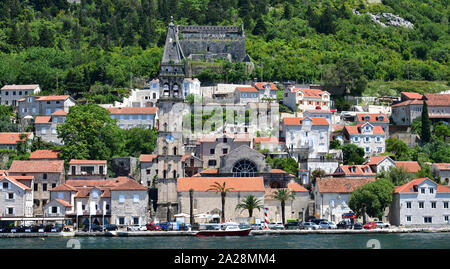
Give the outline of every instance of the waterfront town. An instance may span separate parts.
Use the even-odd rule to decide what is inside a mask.
[[[343,89],[316,84],[304,84],[293,81],[267,81],[256,78],[241,84],[221,83],[204,85],[195,75],[201,68],[199,61],[219,59],[242,63],[249,72],[255,67],[245,49],[244,26],[180,26],[171,21],[168,25],[166,38],[158,76],[146,79],[144,87],[131,89],[121,100],[108,104],[95,104],[79,100],[71,95],[42,95],[43,90],[39,84],[7,84],[0,87],[1,105],[13,111],[6,116],[8,123],[19,126],[20,131],[0,132],[0,145],[2,157],[0,183],[0,233],[50,226],[90,231],[97,227],[113,226],[120,230],[166,230],[197,229],[220,223],[232,222],[247,225],[257,230],[293,229],[353,228],[416,227],[449,227],[450,163],[438,160],[448,158],[449,144],[450,94],[448,90],[438,93],[401,92],[400,96],[371,97],[345,95],[345,106],[335,96],[342,94]],[[126,151],[115,151],[107,145],[123,143],[119,139],[132,141],[124,147],[137,147],[151,144],[153,151],[139,154],[119,155]],[[126,138],[111,131],[116,130],[154,130],[153,136],[143,136],[137,131]],[[111,150],[110,159],[91,159],[95,154]]]

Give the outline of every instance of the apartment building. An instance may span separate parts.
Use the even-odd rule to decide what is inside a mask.
[[[70,95],[60,95],[58,96],[54,95],[52,96],[28,96],[19,100],[18,101],[18,112],[20,117],[23,118],[27,116],[35,117],[41,115],[49,116],[53,113],[59,110],[62,110],[68,114],[70,107],[77,105],[75,101]]]
[[[44,141],[53,143],[58,144],[62,144],[62,140],[58,136],[57,130],[57,126],[65,122],[67,113],[61,109],[54,112],[48,116],[36,116],[34,122],[35,128],[35,132],[36,136],[41,138]]]
[[[314,89],[296,88],[292,87],[288,88],[284,91],[283,104],[287,106],[295,112],[303,112],[307,110],[313,110],[317,109],[326,110],[331,110],[331,104],[330,95],[327,91],[323,91],[318,89]]]
[[[156,126],[157,107],[121,107],[117,108],[106,108],[110,113],[111,118],[119,120],[117,123],[120,128],[124,129],[128,129],[136,127],[149,128],[155,128]]]
[[[16,106],[18,105],[18,101],[26,96],[33,94],[37,94],[42,91],[41,90],[39,84],[33,84],[29,85],[7,85],[3,86],[0,90],[1,101],[1,105]]]
[[[73,159],[69,161],[68,180],[101,180],[107,178],[107,160],[79,160]]]
[[[344,139],[344,143],[351,143],[356,145],[364,149],[365,156],[373,156],[385,152],[385,134],[381,126],[374,126],[369,122],[351,126],[345,126],[343,131]]]

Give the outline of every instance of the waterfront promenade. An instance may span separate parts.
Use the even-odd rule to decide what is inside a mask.
[[[403,233],[433,232],[443,232],[450,233],[450,226],[446,227],[416,227],[412,228],[404,227],[398,227],[379,229],[358,230],[344,229],[331,229],[309,230],[252,230],[250,235],[258,236],[271,235],[316,234],[380,234]],[[17,238],[46,237],[87,237],[98,236],[113,237],[118,236],[118,237],[168,236],[195,236],[196,231],[115,231],[111,232],[74,232],[52,233],[4,233],[0,234],[0,238]]]

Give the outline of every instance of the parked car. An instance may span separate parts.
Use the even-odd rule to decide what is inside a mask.
[[[284,228],[288,230],[293,229],[300,229],[301,223],[302,222],[290,222],[286,224],[285,224]]]
[[[381,221],[375,221],[375,222],[377,226],[377,228],[389,228],[390,226],[390,224],[389,223],[385,223]]]
[[[106,224],[103,229],[105,231],[114,231],[118,230],[118,226],[114,224]]]
[[[351,224],[352,226],[351,222],[345,221],[341,221],[336,225],[338,229],[351,229]]]
[[[103,227],[99,225],[95,224],[92,224],[91,228],[88,223],[87,226],[86,224],[82,230],[84,232],[89,232],[87,231],[95,232],[99,232],[103,231]]]
[[[56,224],[55,226],[54,224],[50,231],[51,232],[61,232],[63,227],[61,224]]]
[[[33,225],[31,226],[29,226],[25,227],[25,231],[23,232],[28,233],[37,233],[39,228],[39,226]]]
[[[362,223],[357,222],[353,225],[353,229],[358,230],[364,229],[363,228],[363,227]]]
[[[147,231],[161,231],[163,230],[161,226],[154,224],[146,224]]]
[[[260,230],[264,229],[264,223],[260,223],[262,224],[253,224],[251,225],[251,229],[256,230]]]
[[[302,222],[301,229],[312,230],[316,230],[320,229],[320,226],[318,225],[313,222],[304,222],[303,224]]]
[[[314,219],[310,221],[314,223],[318,225],[320,224],[318,223],[325,221],[329,221],[326,219]]]
[[[11,228],[10,232],[13,233],[24,233],[25,231],[25,227],[23,226],[18,226]]]
[[[327,221],[323,221],[319,223],[320,228],[323,229],[337,229],[337,226],[332,222]]]
[[[362,227],[365,229],[373,229],[377,228],[377,224],[374,222],[368,222]]]
[[[273,223],[269,223],[269,229],[276,230],[283,230],[284,228],[283,224],[280,222],[277,222]]]
[[[11,229],[11,227],[0,227],[0,233],[9,233]]]
[[[127,227],[127,230],[130,231],[146,231],[147,229],[145,225],[140,225],[136,224],[138,225],[132,225]]]

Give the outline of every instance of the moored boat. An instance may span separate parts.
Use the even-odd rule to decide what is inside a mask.
[[[236,223],[226,223],[222,224],[222,228],[219,230],[202,230],[196,233],[195,236],[199,236],[203,237],[208,236],[248,236],[251,230],[250,228],[246,229],[240,229],[238,224]]]

